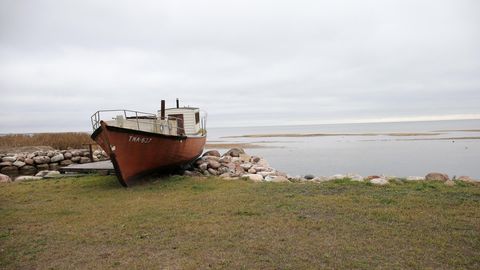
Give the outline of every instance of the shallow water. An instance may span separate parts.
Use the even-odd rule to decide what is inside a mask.
[[[450,121],[356,124],[289,126],[217,128],[209,128],[208,141],[219,143],[251,143],[263,146],[264,148],[247,149],[248,154],[265,157],[273,167],[293,175],[303,175],[308,173],[316,175],[331,175],[339,173],[356,173],[364,175],[380,174],[402,176],[421,176],[433,171],[443,172],[453,176],[467,175],[476,178],[480,178],[480,120],[458,120]],[[363,134],[352,136],[338,135],[332,136],[292,137],[230,137],[251,134],[310,134],[313,133],[344,134],[348,133]],[[428,135],[406,136],[393,136],[385,134],[398,132],[405,133],[433,133]],[[371,135],[364,135],[365,133],[374,133]]]

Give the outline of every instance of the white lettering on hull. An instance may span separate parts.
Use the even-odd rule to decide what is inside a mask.
[[[152,138],[150,138],[134,136],[130,135],[132,136],[129,136],[129,142],[139,143],[146,144],[150,143],[152,140]]]

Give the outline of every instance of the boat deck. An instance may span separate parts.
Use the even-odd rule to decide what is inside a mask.
[[[105,161],[101,161],[89,163],[79,164],[72,164],[65,167],[60,168],[59,171],[62,173],[89,173],[102,172],[115,173],[115,171],[112,163],[109,159]]]

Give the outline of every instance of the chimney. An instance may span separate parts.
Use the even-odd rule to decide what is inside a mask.
[[[179,108],[179,100],[177,97],[176,102],[176,108]]]
[[[164,120],[165,118],[165,100],[161,100],[161,120]]]

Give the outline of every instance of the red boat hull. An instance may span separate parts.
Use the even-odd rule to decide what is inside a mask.
[[[121,184],[126,187],[132,184],[137,178],[155,171],[165,171],[188,163],[195,160],[203,151],[206,140],[206,136],[190,137],[159,134],[123,128],[108,125],[102,122],[100,127],[91,135],[92,139],[96,141],[109,156],[113,164],[118,178]]]

